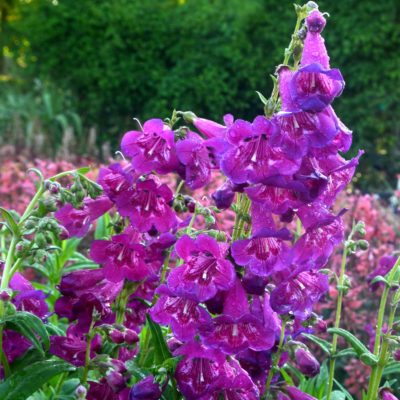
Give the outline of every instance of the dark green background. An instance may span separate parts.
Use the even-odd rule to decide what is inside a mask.
[[[18,17],[7,23],[8,41],[15,52],[21,51],[23,37],[29,41],[29,48],[24,50],[28,67],[15,72],[23,77],[21,86],[29,87],[30,78],[37,77],[53,82],[57,87],[72,92],[79,112],[86,126],[94,125],[99,128],[100,140],[118,139],[125,129],[133,126],[132,118],[168,117],[174,108],[194,111],[198,115],[220,120],[225,113],[233,113],[235,117],[251,118],[262,112],[262,106],[255,93],[256,89],[269,96],[272,84],[269,75],[281,61],[295,23],[295,15],[292,2],[271,0],[188,0],[184,2],[163,0],[58,0],[58,6],[47,0],[34,0],[23,8],[18,2]],[[335,110],[344,123],[354,131],[353,153],[360,147],[367,151],[361,162],[362,177],[356,182],[364,189],[385,191],[389,184],[394,184],[396,174],[400,171],[399,131],[400,63],[399,51],[400,47],[399,1],[337,0],[319,2],[320,9],[331,14],[324,34],[333,66],[341,69],[346,81],[346,88],[343,94],[334,104]]]

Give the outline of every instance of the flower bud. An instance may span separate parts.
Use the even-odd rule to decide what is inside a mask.
[[[87,392],[86,388],[82,385],[80,385],[76,388],[75,393],[75,395],[77,400],[82,400],[86,399]]]
[[[399,400],[396,396],[395,397],[389,388],[383,388],[380,392],[380,398],[383,400]]]
[[[296,350],[295,355],[295,359],[298,367],[301,373],[308,377],[313,377],[320,373],[320,364],[312,354],[308,351],[301,347]]]
[[[150,375],[133,386],[129,394],[129,400],[159,400],[162,394],[161,390],[159,386],[155,381],[153,376]]]
[[[0,301],[1,301],[5,302],[10,300],[11,296],[9,292],[6,290],[4,290],[0,292]]]
[[[111,331],[109,335],[110,338],[113,343],[120,344],[124,342],[124,334],[120,331],[115,329]]]
[[[368,241],[364,240],[359,240],[357,243],[358,246],[360,250],[367,250],[369,246],[369,245]]]
[[[126,343],[131,344],[137,343],[139,340],[139,338],[136,332],[132,330],[129,329],[125,331],[124,335],[124,339]]]
[[[36,245],[40,248],[43,248],[47,246],[47,241],[45,235],[43,233],[39,232],[40,233],[37,233],[35,237],[35,241]]]
[[[126,385],[126,381],[123,375],[120,373],[116,371],[112,371],[106,375],[106,379],[108,384],[113,390],[113,391],[117,393],[124,389]]]
[[[398,349],[393,352],[393,356],[394,360],[400,362],[400,349]]]

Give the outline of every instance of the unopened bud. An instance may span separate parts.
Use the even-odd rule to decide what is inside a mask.
[[[357,243],[359,249],[362,250],[367,250],[369,246],[369,245],[368,241],[364,240],[359,240]]]
[[[132,330],[129,329],[125,331],[124,335],[124,339],[126,343],[131,344],[137,343],[139,340],[139,338],[136,332]]]
[[[124,334],[120,331],[115,329],[110,332],[109,336],[113,343],[120,344],[124,342]]]
[[[82,400],[86,399],[87,392],[86,388],[82,385],[80,385],[76,388],[75,393],[75,395],[77,400]]]

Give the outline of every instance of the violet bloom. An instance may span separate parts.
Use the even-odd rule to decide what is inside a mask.
[[[303,206],[299,211],[299,215],[303,225],[306,229],[306,231],[295,244],[293,248],[293,264],[297,266],[307,266],[309,269],[314,268],[318,269],[323,267],[327,262],[335,247],[344,240],[344,226],[340,214],[336,216],[332,214],[321,205],[317,204]]]
[[[42,319],[46,317],[49,311],[47,305],[45,301],[46,296],[45,293],[40,290],[35,290],[31,283],[20,273],[16,272],[10,280],[9,287],[14,291],[18,293],[13,297],[12,302],[19,311],[27,311],[37,316]]]
[[[69,362],[75,366],[80,367],[85,365],[85,359],[87,343],[86,339],[84,335],[78,335],[74,327],[70,327],[67,332],[67,336],[50,336],[50,348],[49,352],[54,355]],[[91,343],[90,359],[95,356],[95,352],[100,350],[101,346],[101,339],[100,335],[96,334]]]
[[[384,277],[391,271],[394,266],[396,262],[398,257],[394,256],[383,256],[379,261],[379,266],[367,276],[367,281],[373,291],[374,291],[379,287],[380,283],[381,282],[372,283],[374,284],[371,283],[374,278],[378,276],[380,276]]]
[[[289,210],[299,208],[303,203],[298,197],[295,190],[288,188],[271,185],[265,185],[257,184],[259,185],[254,185],[245,189],[245,191],[248,196],[253,202],[262,204],[274,214],[285,215]]]
[[[118,283],[111,282],[105,279],[103,269],[96,270],[85,270],[75,271],[63,277],[60,284],[59,289],[62,295],[55,303],[55,311],[59,317],[65,317],[70,321],[78,320],[77,329],[82,333],[86,333],[92,321],[92,315],[94,310],[99,313],[101,318],[99,322],[112,322],[112,312],[111,305],[119,293],[122,289],[122,282]]]
[[[235,195],[235,190],[237,186],[238,185],[235,185],[228,179],[225,183],[212,194],[212,198],[217,208],[222,209],[220,210],[228,209],[231,205],[234,199]]]
[[[236,360],[233,359],[229,362],[225,362],[223,371],[224,379],[221,383],[221,387],[216,390],[211,397],[206,396],[204,400],[208,398],[211,400],[219,400],[221,397],[225,400],[257,400],[260,398],[258,389],[248,374],[240,365]]]
[[[293,77],[293,72],[288,67],[282,66],[279,71],[279,88],[282,104],[280,112],[275,115],[274,122],[281,128],[272,136],[271,143],[276,146],[280,146],[282,150],[289,158],[294,159],[300,158],[306,155],[310,146],[320,148],[326,146],[334,137],[338,131],[338,123],[337,118],[331,107],[325,109],[321,112],[317,114],[308,113],[300,110],[293,101],[290,92],[290,83]]]
[[[139,232],[147,232],[154,229],[162,233],[166,232],[173,228],[177,223],[177,219],[175,214],[169,204],[173,201],[173,194],[167,185],[161,183],[155,176],[136,183],[135,187],[125,193],[117,199],[116,203],[119,213],[124,217],[129,217],[133,227],[139,230]]]
[[[211,321],[211,317],[206,310],[195,301],[175,296],[165,285],[158,287],[157,293],[161,296],[153,307],[150,312],[152,319],[156,322],[163,325],[170,325],[175,337],[179,340],[184,341],[192,340],[200,326],[208,325]]]
[[[172,270],[168,278],[168,286],[171,291],[177,295],[203,302],[215,296],[218,290],[227,290],[233,286],[235,277],[235,271],[233,265],[225,259],[225,255],[227,248],[226,244],[220,244],[213,238],[204,234],[200,234],[195,240],[186,235],[180,238],[175,247],[177,254],[186,262],[181,266],[177,267]]]
[[[145,251],[145,247],[138,242],[138,237],[131,229],[127,229],[123,234],[112,236],[111,241],[103,240],[96,240],[92,243],[90,251],[90,257],[97,263],[102,264],[105,278],[112,282],[120,282],[126,279],[133,281],[141,281],[148,277],[151,273],[151,265],[146,264],[144,259]]]
[[[225,356],[220,351],[208,349],[197,342],[189,342],[175,351],[174,356],[184,356],[178,363],[175,372],[175,376],[179,390],[187,400],[197,400],[203,396],[210,395],[218,388],[220,387],[224,380],[223,369],[223,365],[225,361]]]
[[[389,388],[385,388],[380,391],[380,396],[381,400],[399,400],[396,396],[395,397]]]
[[[68,233],[69,237],[84,237],[89,230],[91,223],[111,209],[113,203],[105,196],[101,196],[96,199],[86,198],[83,205],[80,209],[75,209],[71,204],[67,204],[58,210],[55,214],[55,216],[60,223],[64,226]]]
[[[233,116],[230,114],[226,114],[223,119],[225,126],[210,120],[198,117],[193,114],[191,121],[195,127],[199,130],[199,132],[209,139],[214,138],[223,138],[225,135],[227,130],[233,123]]]
[[[154,170],[160,174],[166,174],[175,171],[178,167],[179,163],[176,154],[174,139],[174,132],[160,119],[152,119],[145,122],[143,126],[143,131],[130,131],[126,133],[122,139],[121,146],[122,152],[127,156],[132,158],[132,165],[136,171],[143,174],[147,174]]]
[[[308,377],[313,377],[319,374],[320,370],[320,365],[316,358],[307,350],[301,347],[295,351],[295,360],[297,365],[299,369],[302,374]]]
[[[89,400],[122,400],[118,394],[116,394],[108,384],[105,379],[103,379],[99,382],[97,382],[89,381],[89,390],[86,399]]]
[[[282,229],[278,231],[265,228],[254,233],[250,239],[245,239],[236,241],[232,244],[231,251],[232,256],[237,264],[245,267],[251,273],[258,276],[266,277],[276,271],[281,270],[290,264],[289,252],[289,248],[284,242],[292,239],[290,232],[286,229]]]
[[[339,69],[330,69],[329,62],[329,58],[325,47],[324,40],[320,35],[326,23],[325,19],[319,10],[314,10],[306,19],[306,23],[308,30],[304,45],[301,62],[301,67],[294,75],[291,84],[291,94],[294,101],[303,111],[320,112],[333,101],[335,97],[339,96],[342,92],[344,87],[344,81]]]
[[[162,393],[159,385],[155,381],[154,377],[151,375],[136,383],[131,389],[129,395],[129,400],[157,400],[161,398]]]
[[[211,176],[211,169],[218,167],[220,157],[226,149],[227,145],[224,139],[220,138],[209,139],[205,141],[193,132],[189,132],[185,139],[178,141],[176,145],[178,159],[185,167],[185,174],[183,178],[190,189],[194,190],[204,186],[209,183]]]
[[[277,285],[277,287],[272,291],[270,301],[272,309],[279,314],[284,314],[293,313],[294,315],[304,319],[310,315],[313,306],[329,288],[328,276],[314,271],[305,271],[300,273],[296,276]]]
[[[235,354],[248,348],[257,351],[270,349],[275,344],[275,331],[266,328],[263,324],[263,321],[250,313],[247,296],[241,284],[240,280],[237,279],[233,288],[229,290],[225,297],[224,304],[223,315],[212,319],[213,327],[204,327],[200,333],[205,344],[210,347],[218,349],[228,354]]]
[[[271,146],[270,140],[278,128],[274,123],[262,116],[258,116],[252,123],[242,120],[236,120],[228,131],[227,140],[234,146],[224,154],[221,163],[221,168],[225,175],[235,184],[252,183],[261,183],[271,176],[280,175],[290,175],[297,171],[299,167],[298,161],[289,160],[279,147]]]
[[[310,395],[303,392],[295,387],[289,386],[286,389],[289,399],[290,400],[317,400],[316,398]]]
[[[119,163],[115,163],[110,165],[106,168],[104,167],[100,169],[97,182],[101,185],[104,191],[107,195],[112,201],[116,201],[116,199],[126,191],[130,189],[138,177],[139,177],[137,173],[133,173],[132,168],[130,165],[127,167],[122,167]]]

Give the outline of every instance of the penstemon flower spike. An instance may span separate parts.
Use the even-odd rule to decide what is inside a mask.
[[[74,393],[77,398],[121,400],[145,399],[248,400],[312,400],[317,393],[307,393],[303,385],[294,386],[300,374],[304,383],[324,369],[305,344],[305,340],[314,340],[331,356],[326,398],[332,399],[339,335],[349,342],[360,360],[373,368],[367,400],[394,397],[388,387],[380,388],[384,367],[390,355],[399,294],[397,266],[383,260],[380,270],[370,276],[372,286],[385,285],[378,319],[374,353],[349,332],[340,328],[342,302],[347,283],[345,272],[347,254],[367,248],[367,241],[353,239],[366,228],[357,223],[345,244],[342,267],[338,278],[338,305],[331,344],[313,335],[326,325],[314,311],[316,305],[329,289],[328,259],[345,238],[344,209],[336,214],[332,208],[339,194],[350,183],[362,152],[348,161],[341,155],[350,149],[352,133],[336,116],[332,104],[345,88],[341,72],[331,66],[322,33],[327,21],[313,1],[303,6],[295,6],[297,22],[282,64],[277,70],[270,99],[259,94],[266,111],[249,122],[226,114],[222,124],[200,117],[190,111],[174,111],[169,119],[153,118],[124,134],[121,145],[122,161],[101,168],[96,183],[85,177],[86,170],[68,171],[47,180],[40,179],[39,190],[21,218],[1,209],[6,226],[0,231],[2,249],[7,244],[0,291],[0,337],[2,376],[7,379],[31,347],[49,362],[53,376],[62,374],[53,393],[60,394],[64,384],[79,376]],[[50,294],[47,305],[44,292],[33,287],[18,271],[33,264],[41,272],[55,271],[44,290]],[[391,291],[395,289],[385,332],[384,314]],[[83,250],[91,237],[90,251],[79,254],[79,240]],[[67,186],[56,183],[67,175],[72,179]],[[19,327],[18,318],[28,323],[31,330]],[[213,186],[219,178],[221,186],[216,191]]]

